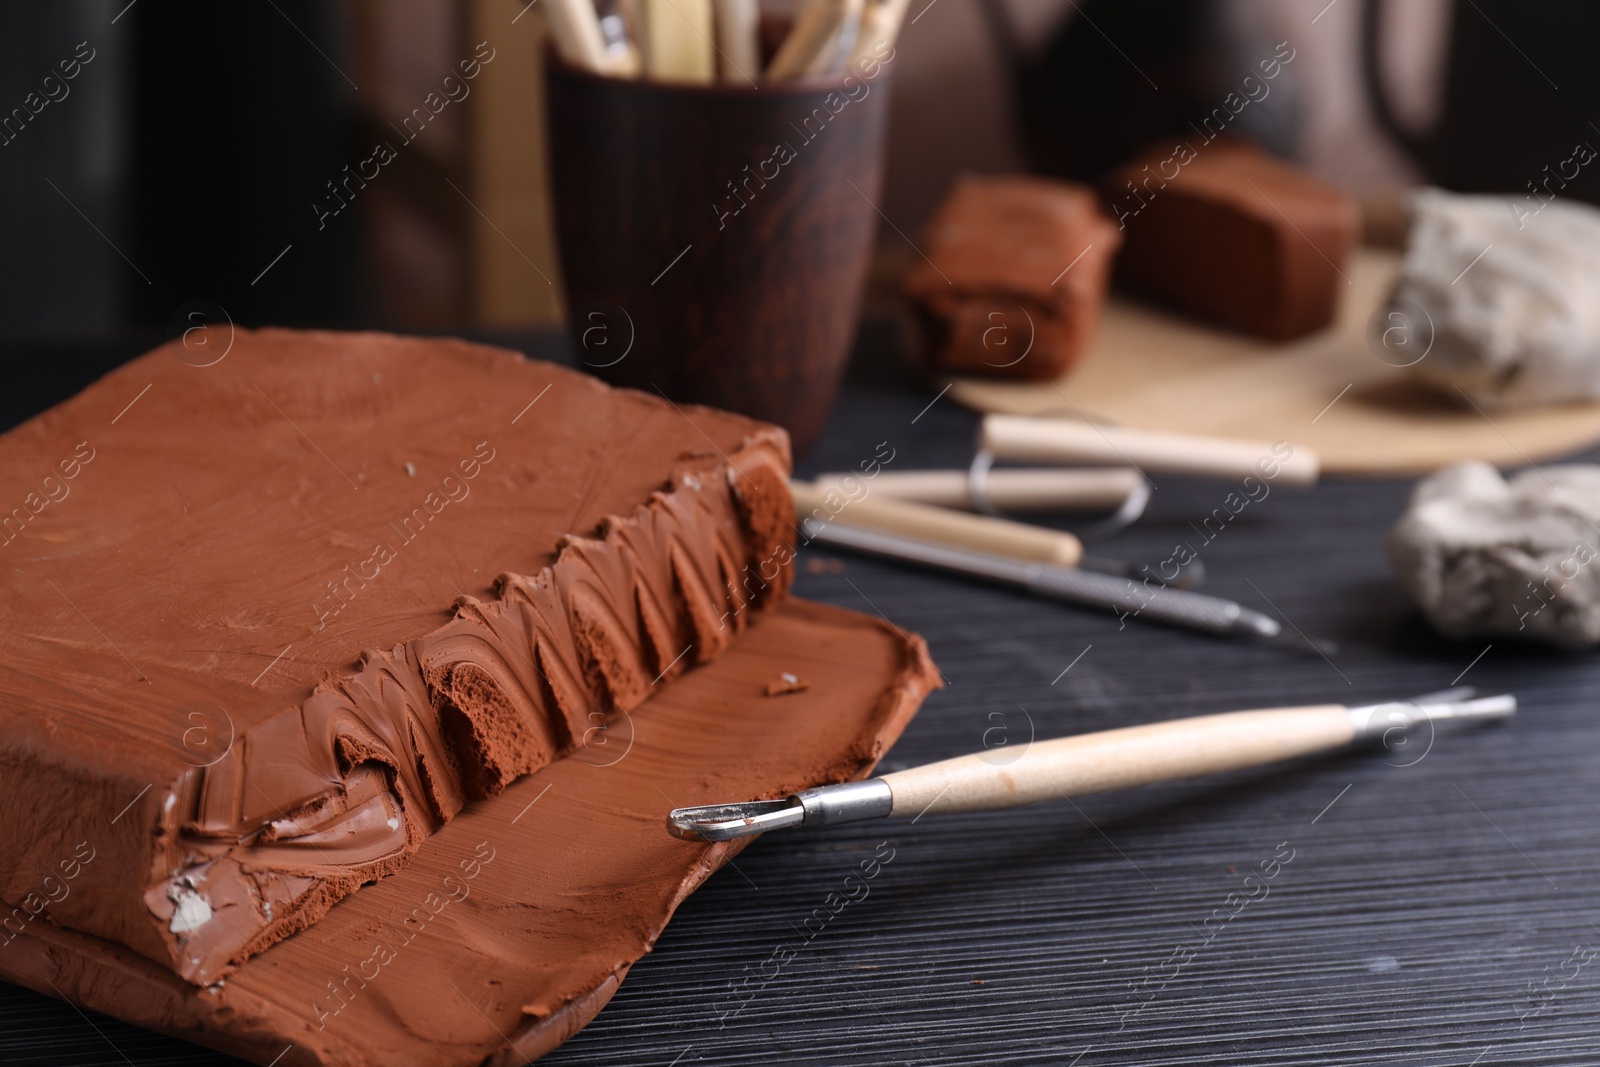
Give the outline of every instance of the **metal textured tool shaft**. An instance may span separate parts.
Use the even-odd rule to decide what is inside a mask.
[[[1280,636],[1281,628],[1276,620],[1223,598],[1140,582],[1127,577],[984,554],[875,530],[807,519],[802,524],[802,533],[809,540],[893,558],[1022,587],[1036,594],[1111,612],[1220,635],[1245,634],[1268,638]]]

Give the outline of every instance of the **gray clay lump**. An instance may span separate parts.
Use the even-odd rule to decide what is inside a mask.
[[[1524,471],[1507,480],[1486,463],[1468,462],[1448,467],[1421,481],[1389,538],[1389,558],[1405,590],[1436,629],[1452,637],[1511,637],[1572,648],[1588,648],[1600,643],[1600,465],[1564,465]]]

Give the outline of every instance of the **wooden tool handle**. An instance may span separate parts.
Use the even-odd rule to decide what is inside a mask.
[[[860,73],[863,65],[876,60],[887,60],[893,53],[893,47],[910,0],[869,0],[863,13],[861,28],[847,65],[849,70]]]
[[[1007,511],[1095,510],[1112,509],[1123,503],[1143,479],[1133,468],[1055,468],[990,470],[984,477],[984,488],[992,505]],[[881,471],[868,482],[871,491],[918,503],[971,510],[975,506],[970,494],[967,470],[922,470],[918,471]],[[843,490],[850,484],[846,479],[862,480],[860,476],[843,472],[818,475],[814,482],[819,488]]]
[[[644,35],[643,61],[645,72],[654,79],[707,85],[715,81],[716,66],[712,40],[714,29],[710,0],[642,0]]]
[[[853,32],[852,20],[859,25],[864,0],[808,0],[766,71],[766,79],[774,82],[827,73],[832,66],[840,41],[841,32]],[[835,57],[841,61],[846,57],[841,54]]]
[[[807,518],[876,530],[929,542],[1032,561],[1045,562],[1063,566],[1075,566],[1082,555],[1082,545],[1074,535],[1018,522],[969,514],[892,498],[885,494],[872,495],[871,482],[863,479],[857,482],[857,499],[845,490],[819,486],[804,482],[791,482],[797,521]],[[864,485],[868,495],[859,495]]]
[[[997,415],[985,416],[979,444],[999,459],[1059,463],[1088,462],[1136,466],[1143,469],[1235,479],[1250,476],[1283,484],[1306,486],[1316,483],[1320,467],[1316,454],[1303,446],[1099,426],[1074,419]]]
[[[549,0],[543,11],[558,50],[565,61],[571,65],[595,73],[605,73],[607,66],[604,41],[596,14],[590,0]]]
[[[757,0],[715,0],[714,13],[719,73],[723,82],[738,84],[753,84],[762,75],[758,24],[760,15]]]
[[[931,808],[940,812],[988,810],[1227,771],[1284,760],[1346,745],[1355,739],[1355,728],[1348,709],[1339,705],[1316,706],[1236,712],[1133,727],[989,750],[881,776],[892,792],[892,816],[916,816]]]

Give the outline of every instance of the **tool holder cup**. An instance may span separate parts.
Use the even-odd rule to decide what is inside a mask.
[[[554,207],[569,321],[580,365],[612,383],[664,395],[675,402],[713,405],[781,424],[800,453],[816,440],[833,404],[856,332],[860,303],[879,221],[878,208],[893,52],[884,60],[862,61],[840,76],[783,83],[694,85],[604,77],[569,66],[552,52],[545,63]]]

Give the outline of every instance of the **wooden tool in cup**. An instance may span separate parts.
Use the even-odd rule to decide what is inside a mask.
[[[1400,701],[1357,707],[1326,705],[1244,711],[1157,723],[978,752],[861,781],[806,789],[787,798],[676,808],[667,817],[668,832],[691,841],[723,841],[788,827],[824,825],[875,818],[991,810],[1242,769],[1373,742],[1395,751],[1399,745],[1431,745],[1433,724],[1447,720],[1492,721],[1514,716],[1518,702],[1510,694],[1478,697],[1466,687]]]

